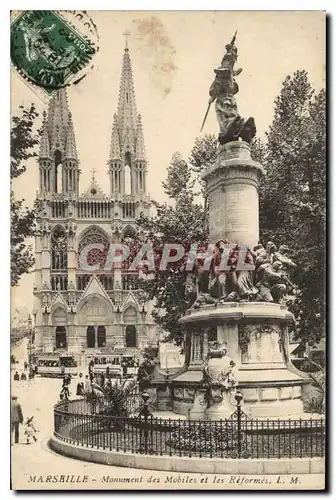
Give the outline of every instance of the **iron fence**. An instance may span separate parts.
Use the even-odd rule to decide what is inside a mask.
[[[300,419],[296,420],[286,419],[250,419],[241,409],[240,404],[230,418],[216,421],[212,420],[189,420],[156,418],[150,413],[146,399],[138,414],[131,417],[117,417],[100,413],[99,408],[93,408],[91,404],[83,400],[60,402],[54,408],[54,434],[60,440],[85,447],[125,452],[185,457],[257,458],[323,457],[325,452],[325,427],[324,418],[316,419]]]

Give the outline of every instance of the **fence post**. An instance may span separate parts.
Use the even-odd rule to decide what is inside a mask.
[[[238,391],[235,395],[235,399],[237,403],[237,413],[236,411],[237,419],[237,448],[238,458],[241,458],[241,447],[242,443],[241,424],[241,419],[242,415],[241,404],[243,399],[243,395],[239,392]]]
[[[142,395],[143,403],[144,401],[143,409],[143,413],[145,425],[144,434],[144,446],[145,452],[147,455],[148,451],[148,417],[150,412],[149,411],[148,405],[149,395],[146,391]]]
[[[143,404],[141,409],[139,413],[140,421],[140,443],[139,452],[142,453],[148,453],[148,417],[152,415],[149,409],[149,406],[148,401],[150,396],[147,392],[143,392],[142,394]],[[144,429],[142,433],[142,430],[141,417],[144,417]]]

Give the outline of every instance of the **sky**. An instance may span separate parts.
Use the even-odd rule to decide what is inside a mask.
[[[73,120],[81,168],[80,191],[84,192],[90,182],[92,168],[96,170],[95,176],[103,191],[108,192],[107,165],[113,116],[117,108],[122,59],[125,43],[124,31],[130,31],[128,42],[132,64],[137,108],[142,117],[148,164],[148,191],[152,198],[162,202],[164,195],[161,184],[173,153],[178,150],[187,160],[196,137],[200,135],[200,127],[208,104],[208,91],[214,76],[214,68],[218,67],[225,52],[225,47],[237,29],[238,60],[236,67],[244,70],[237,78],[240,90],[237,96],[238,109],[243,117],[254,116],[258,135],[262,137],[272,121],[274,101],[286,76],[301,68],[307,70],[311,84],[318,90],[325,86],[325,16],[323,12],[281,11],[260,11],[240,12],[216,11],[142,12],[90,11],[89,15],[97,26],[100,49],[94,60],[94,69],[77,85],[68,87],[68,99]],[[46,109],[47,98],[41,99],[23,79],[11,68],[11,113],[16,114],[19,106],[34,102],[40,114]],[[38,170],[36,161],[28,162],[28,170],[13,185],[16,197],[25,199],[28,205],[33,204],[38,186]],[[12,290],[12,308],[25,306],[31,311],[33,303],[33,274],[23,276],[18,287]],[[215,110],[211,109],[202,134],[218,132]]]

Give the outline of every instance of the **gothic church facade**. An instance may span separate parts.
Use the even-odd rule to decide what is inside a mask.
[[[56,92],[50,100],[48,111],[44,115],[38,163],[39,169],[39,184],[38,199],[40,207],[35,243],[35,283],[34,288],[35,352],[67,351],[76,355],[117,348],[140,349],[157,343],[159,332],[151,316],[151,305],[140,300],[140,293],[131,289],[129,271],[115,265],[111,271],[105,271],[106,255],[111,242],[132,240],[136,231],[136,220],[141,213],[148,214],[150,202],[147,192],[147,165],[141,116],[137,113],[130,55],[127,45],[124,51],[117,113],[113,117],[110,153],[108,161],[109,193],[105,194],[98,184],[93,171],[91,183],[86,192],[80,193],[80,170],[75,138],[75,128],[66,91],[62,89]],[[92,244],[100,246],[100,250],[92,250],[88,256],[88,263],[96,268],[96,272],[88,272],[79,265],[79,256],[84,248]]]

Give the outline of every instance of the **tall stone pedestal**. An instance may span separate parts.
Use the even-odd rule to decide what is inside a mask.
[[[202,367],[207,357],[208,351],[209,331],[215,332],[219,344],[226,344],[227,354],[236,364],[235,368],[238,387],[244,397],[244,411],[253,417],[277,417],[301,416],[303,412],[301,397],[302,378],[290,364],[288,352],[288,324],[294,319],[286,307],[272,302],[245,302],[241,300],[237,302],[228,302],[200,306],[199,310],[191,309],[180,320],[187,330],[185,371],[173,380],[174,394],[173,410],[184,413],[194,405],[190,400],[190,391],[193,390],[195,396],[202,377]],[[210,241],[213,245],[219,240],[228,240],[233,244],[246,245],[252,250],[259,242],[259,199],[258,188],[263,169],[259,163],[252,160],[249,145],[241,141],[234,141],[218,147],[217,159],[214,165],[204,172],[203,177],[207,184],[207,194],[209,202]],[[217,409],[212,408],[213,417],[226,414],[225,400]]]

